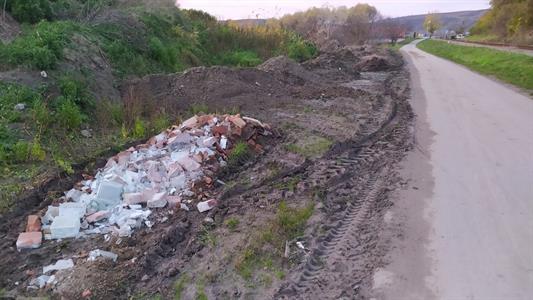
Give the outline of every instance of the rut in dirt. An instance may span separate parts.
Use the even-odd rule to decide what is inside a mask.
[[[338,145],[338,150],[330,153],[330,159],[322,163],[318,172],[311,174],[315,185],[328,187],[328,196],[324,201],[327,209],[331,210],[327,226],[331,229],[314,240],[310,254],[302,265],[280,289],[276,295],[277,299],[350,299],[362,297],[362,287],[370,285],[372,271],[381,264],[385,249],[379,249],[378,237],[379,227],[382,223],[383,211],[392,204],[386,198],[391,186],[398,180],[394,172],[395,165],[411,147],[411,129],[412,114],[406,99],[407,89],[400,94],[391,94],[387,105],[388,115],[377,128],[361,139]],[[334,208],[339,199],[343,199],[346,204],[341,210]]]

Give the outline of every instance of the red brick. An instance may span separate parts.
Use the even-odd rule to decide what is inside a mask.
[[[40,232],[41,230],[41,224],[40,217],[37,215],[29,215],[28,218],[26,228],[26,232]]]
[[[20,233],[16,243],[16,246],[18,250],[25,249],[33,249],[38,248],[41,246],[42,240],[42,234],[39,230],[39,232],[28,232]]]

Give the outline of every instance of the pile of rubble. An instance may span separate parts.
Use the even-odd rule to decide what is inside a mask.
[[[148,142],[119,153],[108,160],[106,165],[93,176],[84,175],[84,179],[62,197],[58,206],[49,206],[43,216],[34,215],[29,216],[26,232],[20,234],[17,243],[17,249],[39,248],[44,234],[44,239],[59,239],[80,237],[92,234],[113,234],[122,237],[130,236],[135,228],[152,227],[154,221],[149,219],[153,209],[167,207],[189,210],[188,205],[195,204],[199,212],[205,212],[217,205],[217,199],[209,199],[198,185],[210,187],[216,182],[223,183],[213,177],[224,166],[235,144],[239,141],[246,142],[251,149],[261,153],[262,147],[257,140],[259,136],[266,136],[271,134],[270,126],[254,119],[237,115],[199,115],[186,120],[179,126],[174,126],[151,138]]]

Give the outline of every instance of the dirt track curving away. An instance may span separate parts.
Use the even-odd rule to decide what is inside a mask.
[[[138,231],[130,239],[104,241],[103,237],[80,240],[65,240],[59,243],[46,241],[41,248],[29,252],[17,253],[13,246],[17,235],[24,225],[25,215],[36,212],[53,200],[49,197],[41,203],[30,202],[6,219],[0,233],[3,242],[0,248],[0,283],[10,295],[49,295],[71,299],[79,298],[84,291],[90,290],[95,299],[128,299],[132,297],[145,298],[158,294],[166,299],[175,294],[175,282],[188,278],[178,292],[186,299],[195,298],[201,288],[210,299],[269,299],[274,298],[297,299],[330,299],[363,297],[372,284],[373,269],[383,266],[387,247],[377,234],[383,226],[383,215],[391,203],[386,195],[399,183],[395,165],[411,147],[410,126],[412,115],[407,99],[409,93],[407,73],[398,54],[384,50],[351,47],[324,54],[313,60],[300,65],[283,58],[272,59],[257,69],[197,68],[176,75],[153,75],[122,86],[123,99],[131,106],[139,105],[146,111],[161,109],[179,115],[193,103],[205,104],[213,111],[239,110],[242,114],[255,117],[271,124],[281,135],[265,144],[265,154],[257,157],[236,171],[219,174],[227,186],[220,186],[211,191],[221,204],[206,215],[194,212],[158,210],[154,218],[168,220]],[[289,261],[281,259],[283,253],[274,252],[274,263],[281,261],[285,276],[273,277],[271,268],[259,268],[247,280],[237,274],[236,265],[247,245],[253,241],[255,232],[262,230],[273,218],[282,199],[295,208],[315,202],[315,210],[303,235],[298,239],[307,249],[301,249],[289,240]],[[56,273],[58,283],[53,289],[25,290],[33,272],[60,258],[75,258],[75,268]],[[117,262],[87,262],[84,255],[95,248],[112,251],[120,255]],[[304,149],[318,140],[331,142],[332,147],[323,151],[292,152],[296,145]],[[214,218],[215,227],[208,232],[210,243],[205,242],[205,227],[202,222],[206,216]],[[238,230],[229,230],[223,223],[230,218],[239,220]],[[63,188],[51,186],[41,194],[41,201],[46,193]]]

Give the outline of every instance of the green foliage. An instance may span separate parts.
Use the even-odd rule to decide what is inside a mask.
[[[54,160],[57,167],[59,167],[59,169],[69,175],[70,175],[74,174],[74,170],[71,163],[64,159],[59,157],[55,157]]]
[[[46,157],[46,154],[41,145],[39,142],[40,141],[34,141],[31,145],[30,152],[29,150],[29,155],[31,160],[40,161],[44,161]]]
[[[438,56],[446,58],[455,62],[466,66],[480,73],[494,76],[501,80],[525,89],[533,90],[533,57],[525,55],[491,49],[489,48],[462,46],[434,40],[427,40],[417,44],[420,49]]]
[[[262,61],[256,53],[252,51],[242,51],[238,50],[236,51],[222,54],[221,63],[224,65],[236,66],[241,67],[254,67],[262,63]]]
[[[36,23],[37,22],[44,19],[50,19],[52,16],[52,12],[49,0],[9,0],[11,1],[6,2],[10,4],[7,8],[15,19],[20,22]]]
[[[309,158],[318,157],[322,155],[329,150],[332,144],[331,141],[323,137],[310,135],[298,141],[298,143],[289,144],[285,145],[285,149],[290,152],[296,153]]]
[[[288,57],[300,62],[310,59],[316,56],[318,52],[317,48],[311,43],[307,41],[297,38],[293,38],[290,43],[288,47],[287,53]]]
[[[80,108],[76,104],[73,100],[65,97],[59,97],[57,101],[58,101],[56,112],[57,122],[63,127],[69,130],[74,130],[79,129],[82,123],[87,117],[82,113]]]
[[[86,87],[86,85],[84,81],[74,79],[72,76],[62,76],[59,80],[59,86],[62,96],[70,100],[78,106],[82,111],[87,112],[93,110],[95,105],[94,100],[90,97]]]
[[[237,166],[244,163],[245,161],[249,159],[251,154],[247,143],[242,141],[238,141],[235,145],[228,157],[228,162],[229,166]]]
[[[533,28],[533,1],[515,0],[495,0],[491,2],[491,9],[485,15],[481,17],[471,30],[472,34],[482,37],[492,37],[496,36],[499,41],[520,43],[525,44],[533,44],[533,36],[530,35]]]
[[[174,285],[174,299],[177,300],[181,300],[182,298],[182,294],[186,287],[190,279],[189,278],[186,274],[184,274],[180,276],[180,277],[176,282]]]
[[[425,18],[423,26],[426,31],[430,33],[430,37],[438,30],[441,28],[441,24],[439,16],[435,13],[429,13]]]
[[[275,267],[275,261],[279,261],[284,251],[286,241],[292,240],[302,234],[305,228],[308,219],[312,216],[314,209],[314,204],[310,204],[302,208],[289,207],[283,200],[279,206],[275,218],[261,231],[251,239],[251,243],[245,248],[243,252],[238,258],[235,265],[236,269],[240,276],[247,280],[253,279],[255,270],[260,269],[273,271],[281,276],[285,276],[283,272]]]
[[[153,129],[152,131],[155,133],[158,133],[170,127],[171,123],[171,122],[168,115],[164,114],[161,114],[152,120],[151,125]]]
[[[224,222],[226,226],[227,226],[230,231],[235,231],[240,222],[238,218],[233,217],[228,219]]]
[[[18,142],[14,144],[12,148],[13,158],[16,162],[25,162],[29,159],[30,155],[31,148],[31,144],[25,141],[18,141]]]
[[[49,110],[47,105],[43,100],[39,99],[33,103],[33,106],[31,111],[32,119],[35,125],[37,125],[37,126],[40,131],[44,131],[48,128],[52,121],[52,116]]]
[[[21,36],[16,39],[11,43],[6,45],[0,45],[0,61],[9,64],[26,66],[39,69],[51,69],[55,67],[58,60],[63,57],[63,48],[68,44],[71,33],[80,27],[69,21],[61,21],[55,22],[41,21],[32,28],[28,30]]]
[[[145,137],[147,133],[146,126],[145,122],[139,118],[137,118],[134,123],[132,131],[132,136],[135,138],[143,138]]]
[[[191,104],[188,110],[190,115],[194,115],[205,114],[209,113],[209,106],[206,104],[196,103],[192,103],[194,104]]]

